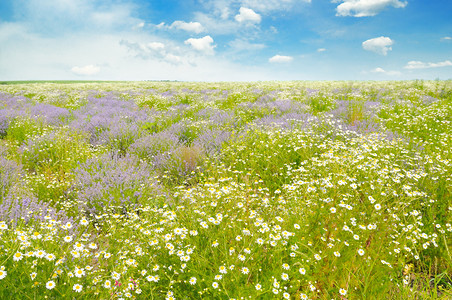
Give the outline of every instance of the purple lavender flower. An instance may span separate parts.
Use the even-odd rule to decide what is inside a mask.
[[[330,111],[329,114],[333,115],[335,118],[339,119],[346,120],[348,112],[349,112],[350,101],[348,101],[340,100],[336,102],[336,108]]]
[[[134,143],[130,145],[128,152],[137,156],[141,159],[147,160],[152,162],[154,158],[159,155],[174,151],[179,145],[179,137],[175,134],[169,131],[161,132],[139,138]]]
[[[438,99],[434,97],[427,95],[423,95],[422,97],[422,101],[425,105],[429,105],[438,101]]]
[[[113,148],[125,152],[128,146],[144,134],[141,129],[150,122],[154,122],[154,115],[157,112],[147,109],[139,109],[137,105],[131,101],[124,101],[107,98],[91,98],[87,104],[74,112],[75,119],[68,125],[71,127],[88,134],[90,143],[94,145],[104,144],[109,145]]]
[[[354,124],[350,125],[344,125],[344,129],[354,131],[361,134],[376,133],[381,132],[381,127],[379,123],[377,123],[370,121],[366,120],[363,120],[359,121],[354,122]]]
[[[45,222],[46,218],[52,219],[62,224],[65,224],[69,222],[73,224],[73,227],[68,231],[71,233],[78,231],[78,227],[75,223],[73,218],[68,216],[65,211],[58,211],[52,207],[47,203],[40,201],[32,195],[21,195],[19,190],[17,189],[11,191],[3,200],[3,201],[0,205],[0,220],[16,226],[18,222],[25,222],[25,224],[36,221]]]
[[[170,97],[174,95],[175,93],[174,91],[170,90],[166,91],[162,93],[161,92],[161,96],[168,97]]]
[[[64,211],[58,211],[51,207],[50,203],[46,203],[38,200],[28,189],[22,179],[22,175],[23,171],[20,165],[13,161],[0,157],[0,220],[12,224],[14,227],[18,221],[30,222],[34,220],[43,222],[46,215],[47,216],[63,223],[69,222],[74,223],[72,218],[68,217]],[[76,225],[70,231],[77,230]]]
[[[6,136],[11,125],[11,124],[16,118],[24,115],[24,113],[22,110],[9,108],[4,108],[6,109],[0,109],[0,137],[2,137]]]
[[[103,131],[108,130],[108,126],[109,126],[112,120],[102,116],[95,115],[94,117],[84,119],[81,117],[77,118],[71,122],[69,126],[79,132],[87,134],[90,144],[97,145],[101,144],[99,136]]]
[[[223,145],[230,139],[232,133],[230,131],[217,129],[208,129],[202,133],[194,140],[193,145],[197,146],[203,150],[207,154],[210,156],[220,153]]]
[[[278,116],[272,115],[268,115],[258,119],[256,119],[248,125],[246,127],[252,126],[256,126],[266,128],[276,128],[274,127],[290,130],[297,128],[301,129],[310,128],[312,124],[318,121],[317,117],[314,116],[308,113],[301,114],[299,113],[289,113]]]
[[[317,96],[319,92],[319,90],[318,89],[314,89],[306,88],[306,93],[308,97]]]
[[[15,161],[9,160],[4,158],[3,155],[6,151],[6,149],[1,149],[0,164],[0,199],[3,199],[7,195],[10,188],[14,183],[14,182],[18,180],[21,169]]]
[[[60,125],[66,123],[70,115],[70,111],[65,108],[63,108],[52,105],[42,103],[38,103],[30,109],[30,117],[41,118],[48,124],[51,125]]]
[[[3,110],[0,110],[0,138],[1,138],[7,135],[7,131],[9,127],[10,123],[10,117],[8,111],[7,113],[5,109],[1,109]]]
[[[234,114],[232,111],[228,111],[219,109],[211,108],[204,108],[199,111],[196,115],[201,118],[204,119],[210,120],[213,126],[218,127],[227,124],[232,124],[234,121]]]
[[[275,101],[268,103],[268,108],[280,114],[283,113],[298,113],[304,111],[302,110],[307,110],[306,106],[294,101],[290,100],[275,100]]]
[[[20,95],[13,95],[1,92],[0,93],[0,109],[7,108],[16,110],[20,110],[22,108],[26,108],[31,107],[33,102],[29,99]]]
[[[122,157],[115,153],[107,153],[101,156],[89,159],[74,171],[75,179],[71,189],[79,203],[79,209],[89,214],[97,214],[110,209],[117,212],[125,212],[147,202],[150,197],[155,197],[159,192],[158,184],[152,178],[150,169],[147,164],[140,162],[136,157],[127,155]]]
[[[130,145],[136,140],[144,134],[137,124],[124,121],[120,119],[116,122],[111,122],[108,128],[103,130],[96,136],[100,144],[105,144],[111,147],[112,149],[117,150],[124,154]]]

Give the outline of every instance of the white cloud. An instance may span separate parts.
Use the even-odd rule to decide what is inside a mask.
[[[379,67],[378,67],[374,69],[370,72],[377,73],[385,73],[385,70]]]
[[[441,40],[442,41],[452,40],[452,37],[446,36],[447,37],[442,37]]]
[[[311,0],[256,0],[242,0],[240,5],[248,7],[265,14],[272,12],[272,11],[289,10],[293,8],[293,6],[301,2],[311,3]]]
[[[213,45],[214,40],[209,35],[202,38],[198,38],[198,39],[193,38],[187,39],[184,43],[188,45],[191,45],[193,49],[203,52],[207,54],[214,54],[214,51],[215,45]]]
[[[194,33],[198,34],[205,31],[205,29],[200,22],[189,22],[189,23],[182,21],[175,21],[168,27],[171,29],[178,29],[190,32],[194,32]]]
[[[397,71],[387,71],[380,67],[378,67],[370,71],[373,73],[377,73],[393,76],[400,76],[401,74],[401,72]]]
[[[156,25],[153,25],[158,29],[171,30],[175,29],[176,30],[183,30],[188,32],[192,32],[198,34],[206,31],[206,28],[199,22],[186,22],[178,20],[176,21],[175,21],[170,25],[165,24],[165,22],[162,22]]]
[[[242,39],[236,39],[232,41],[228,44],[235,50],[240,51],[247,51],[258,50],[262,49],[266,47],[265,44],[255,43],[250,43],[249,41]]]
[[[132,27],[133,30],[139,30],[143,29],[146,25],[146,24],[145,22],[141,22]]]
[[[180,56],[174,55],[170,53],[169,53],[165,55],[164,58],[165,61],[175,64],[178,64],[182,62],[182,58]]]
[[[165,28],[166,24],[165,26],[165,22],[162,22],[154,26],[157,28],[160,29]]]
[[[137,24],[145,21],[132,17],[135,13],[130,8],[131,17],[114,22],[110,27],[96,27],[91,17],[93,1],[83,0],[62,1],[46,0],[29,0],[36,4],[36,11],[41,12],[38,2],[46,3],[46,14],[42,14],[37,22],[32,14],[27,13],[25,18],[12,22],[0,22],[0,80],[23,80],[46,79],[75,80],[82,77],[73,72],[89,73],[91,68],[84,68],[92,63],[91,72],[99,67],[99,72],[85,77],[94,80],[178,80],[219,81],[230,80],[237,81],[291,79],[292,75],[285,72],[277,73],[267,67],[237,63],[223,57],[200,55],[182,42],[165,38],[149,30],[137,30]],[[59,30],[49,32],[32,26],[42,21],[50,23],[42,27],[52,26]],[[72,4],[74,12],[68,16],[59,6],[63,1]],[[233,33],[243,25],[234,20],[234,14],[224,23],[232,23]],[[61,24],[54,19],[55,14],[48,13],[52,5],[63,20]],[[90,9],[81,9],[79,5],[82,1],[87,5],[80,5]],[[145,23],[144,28],[151,27],[151,23]],[[215,15],[216,23],[221,19]],[[71,22],[71,26],[66,26],[66,22]],[[206,24],[196,19],[207,28]],[[43,18],[50,15],[49,20]],[[26,3],[21,0],[16,3]],[[23,12],[19,9],[17,15]],[[111,10],[107,6],[104,10]]]
[[[129,40],[137,41],[137,50],[144,46],[149,52],[147,60],[137,56],[137,52],[118,42],[125,36],[122,32],[116,35],[110,34],[98,35],[96,31],[51,39],[34,34],[28,38],[26,32],[18,30],[16,35],[0,41],[1,48],[0,63],[0,80],[43,80],[48,79],[77,80],[81,77],[70,70],[75,66],[81,67],[91,64],[100,68],[99,73],[85,77],[94,80],[155,80],[214,81],[244,81],[286,79],[292,78],[285,73],[277,74],[264,67],[243,65],[213,56],[195,55],[186,49],[185,45],[179,50],[178,45],[168,40],[163,40],[147,32],[136,33],[131,30],[127,35]],[[167,56],[161,58],[149,50],[149,41],[163,42]],[[3,30],[8,30],[0,25],[0,37],[3,36]]]
[[[166,46],[162,43],[158,42],[151,42],[147,44],[150,49],[158,51],[163,50],[165,47]]]
[[[388,37],[381,36],[381,37],[370,39],[363,42],[362,45],[363,49],[369,51],[375,52],[375,53],[383,55],[387,55],[388,51],[392,50],[391,46],[395,42]]]
[[[232,0],[200,0],[203,6],[209,11],[216,16],[224,20],[228,19],[231,14],[231,11],[234,11],[236,7],[246,7],[251,9],[256,12],[267,15],[269,15],[273,12],[278,11],[285,11],[292,10],[301,3],[311,3],[311,0]]]
[[[318,51],[316,52],[323,52],[327,50],[324,48],[320,48],[316,50]]]
[[[383,10],[388,6],[391,6],[395,8],[404,8],[408,4],[407,1],[391,0],[342,0],[344,2],[337,6],[336,11],[337,11],[336,16],[349,16],[358,17],[375,16]]]
[[[207,12],[194,12],[194,20],[201,23],[210,34],[220,35],[236,34],[239,30],[243,32],[243,26],[247,26],[247,29],[258,29],[257,24],[262,23],[262,14],[270,15],[273,11],[288,9],[300,2],[308,2],[305,0],[268,0],[250,1],[240,0],[236,1],[218,0],[200,0]],[[269,26],[269,32],[274,34],[278,32],[274,26]],[[249,30],[244,32],[249,37],[253,34]],[[233,12],[237,12],[234,16]]]
[[[176,64],[183,63],[183,59],[179,56],[174,53],[178,49],[175,47],[167,47],[164,43],[158,42],[142,43],[130,42],[126,40],[121,40],[119,43],[120,45],[126,47],[130,51],[135,54],[135,56],[140,58],[146,60],[152,59],[169,63]]]
[[[194,12],[194,19],[201,23],[206,29],[210,34],[221,35],[236,34],[239,29],[242,25],[234,20],[227,19],[219,21],[220,16],[212,15],[200,12]]]
[[[220,15],[221,19],[225,20],[229,18],[230,13],[230,9],[227,7],[222,7],[220,11]]]
[[[253,11],[253,10],[248,8],[242,7],[240,7],[239,12],[239,14],[235,16],[235,20],[241,23],[243,22],[260,23],[261,21],[261,16]]]
[[[446,61],[435,63],[430,63],[432,62],[427,63],[419,61],[409,61],[405,67],[403,68],[408,69],[426,69],[431,68],[448,67],[452,66],[452,62],[448,60],[444,60]]]
[[[99,73],[100,69],[98,66],[92,65],[87,65],[83,67],[80,67],[76,66],[71,69],[72,72],[78,75],[87,76],[94,75],[98,73]]]
[[[293,59],[294,58],[290,56],[286,56],[276,55],[272,57],[269,60],[270,63],[287,63],[292,61]]]

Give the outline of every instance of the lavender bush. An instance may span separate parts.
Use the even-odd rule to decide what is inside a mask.
[[[69,233],[74,233],[78,228],[74,221],[74,218],[70,217],[62,210],[58,211],[47,202],[41,201],[32,194],[23,193],[23,186],[14,186],[10,191],[7,196],[3,198],[0,204],[0,220],[14,227],[18,226],[18,222],[22,225],[33,224],[38,224],[47,220],[52,220],[57,224],[62,224],[62,225],[70,223]]]
[[[70,117],[70,113],[68,109],[59,107],[52,105],[43,103],[39,103],[30,108],[30,116],[34,118],[39,118],[43,119],[44,123],[55,126],[59,126],[66,123]]]
[[[109,152],[97,157],[89,159],[74,170],[74,179],[71,190],[78,203],[78,209],[91,217],[106,212],[112,212],[123,213],[137,208],[142,205],[148,204],[152,204],[153,199],[157,198],[160,192],[158,184],[153,178],[150,168],[133,156],[120,156],[116,153]]]
[[[180,143],[177,135],[169,131],[165,131],[156,133],[142,137],[134,142],[129,148],[129,153],[133,154],[142,159],[148,161],[152,165],[157,163],[153,160],[158,156],[164,156],[169,153],[170,153],[176,149]],[[158,165],[155,166],[158,168]]]
[[[4,158],[3,156],[5,152],[2,148],[0,154],[0,201],[8,195],[9,189],[20,179],[20,175],[22,171],[20,166],[14,161]]]

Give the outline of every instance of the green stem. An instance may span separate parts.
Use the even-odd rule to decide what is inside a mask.
[[[447,254],[448,252],[449,260],[452,261],[452,257],[449,250],[447,241],[444,233],[443,235],[444,243],[446,248]]]

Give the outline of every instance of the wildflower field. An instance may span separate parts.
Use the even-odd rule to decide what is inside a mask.
[[[4,84],[0,88],[0,299],[452,299],[452,81],[405,81],[401,82],[298,82],[200,83],[156,82]]]

